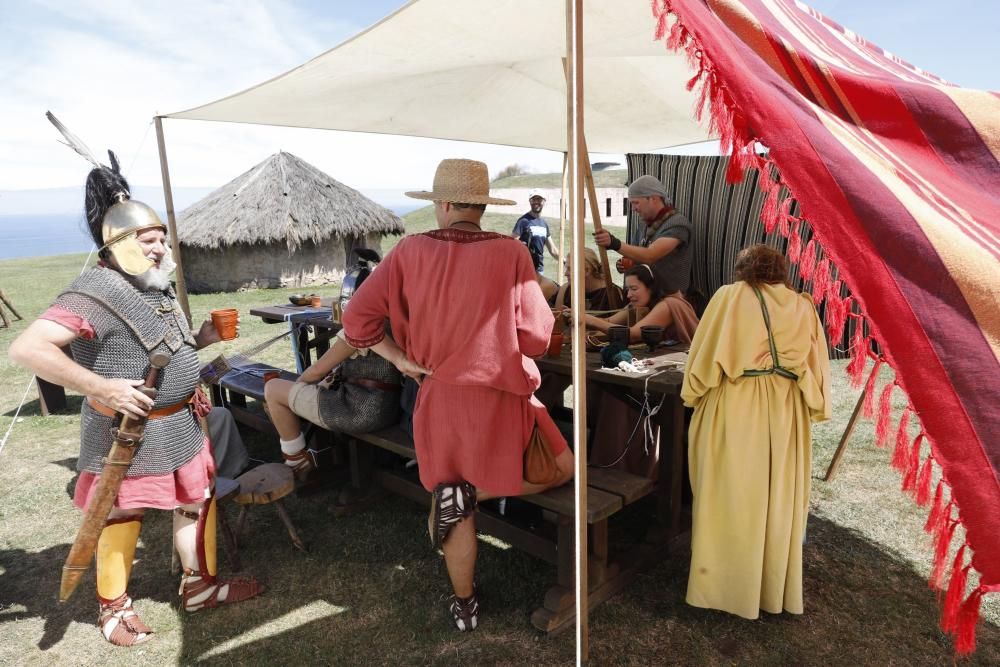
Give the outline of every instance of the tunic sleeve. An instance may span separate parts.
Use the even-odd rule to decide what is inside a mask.
[[[808,310],[812,311],[811,344],[805,364],[808,373],[807,377],[801,379],[799,385],[805,399],[809,412],[810,419],[815,422],[831,419],[831,382],[829,357],[824,329],[818,315],[810,302]]]
[[[518,346],[521,353],[529,357],[540,357],[547,349],[554,322],[554,317],[537,281],[535,269],[528,253],[522,251],[517,253],[517,279],[515,312]]]
[[[381,342],[385,335],[384,320],[389,317],[389,305],[392,292],[399,288],[398,265],[399,250],[407,243],[404,238],[365,280],[350,300],[343,314],[343,326],[346,342],[357,350],[368,348]]]
[[[727,344],[731,344],[731,338],[727,334],[730,324],[727,317],[733,287],[728,285],[719,289],[710,301],[693,337],[686,366],[681,395],[684,404],[689,407],[695,407],[706,393],[720,384],[724,373],[721,356]]]

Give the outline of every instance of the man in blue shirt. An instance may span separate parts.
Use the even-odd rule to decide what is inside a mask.
[[[544,251],[546,247],[554,259],[558,260],[559,256],[550,237],[548,225],[540,216],[546,199],[539,193],[533,192],[529,199],[530,211],[523,215],[517,222],[511,235],[526,245],[532,258],[537,273],[542,274],[544,270]]]

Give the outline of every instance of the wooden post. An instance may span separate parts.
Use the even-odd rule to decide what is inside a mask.
[[[593,223],[595,231],[599,231],[603,229],[592,170],[589,159],[585,136],[581,138],[584,153],[587,157],[585,164],[585,176]],[[613,283],[611,276],[607,251],[604,247],[599,246],[598,250],[604,275],[610,309],[620,308],[622,304],[619,300],[617,291],[612,289]]]
[[[192,325],[191,311],[189,306],[180,247],[177,230],[164,138],[162,127],[162,117],[156,116],[154,120],[156,130],[163,187],[173,259],[177,266],[176,273],[176,288],[178,300],[190,326]]]
[[[839,466],[846,449],[847,444],[852,434],[860,415],[866,395],[866,390],[868,383],[867,381],[859,396],[856,404],[843,433],[840,441],[823,480],[828,482],[832,480]],[[878,369],[878,365],[874,365],[871,372],[874,373]]]
[[[19,314],[10,301],[7,297],[4,291],[0,288],[0,300],[11,312],[16,319],[17,320],[22,320],[23,318]],[[4,318],[5,323],[7,318]]]
[[[574,481],[576,532],[576,574],[577,664],[587,664],[589,657],[589,610],[587,517],[584,510],[587,506],[586,379],[586,359],[584,281],[584,225],[583,194],[587,156],[584,146],[583,67],[583,0],[566,0],[566,30],[567,132],[569,215],[573,228],[572,245],[572,328],[573,429],[575,448],[576,473]]]
[[[557,277],[557,282],[564,281],[564,269],[566,265],[565,237],[567,217],[568,177],[568,153],[564,151],[560,199],[560,221],[559,242],[560,268],[563,269]]]
[[[580,138],[584,172],[581,187],[587,188],[595,231],[603,230],[596,194],[596,188],[594,184],[592,171],[589,160],[589,154],[584,133]],[[617,292],[612,289],[613,285],[606,248],[598,246],[598,252],[604,276],[610,308],[615,309],[621,307]],[[567,60],[563,58],[564,72],[568,81],[569,71]],[[585,222],[585,212],[581,209],[582,216],[581,220]],[[585,209],[585,204],[580,205]]]

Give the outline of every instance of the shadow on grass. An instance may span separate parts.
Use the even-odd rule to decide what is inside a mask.
[[[8,411],[2,416],[13,417],[17,413],[19,417],[36,417],[43,416],[39,399],[35,399],[24,404],[18,413],[16,408]],[[70,415],[78,417],[80,414],[83,397],[79,395],[70,395],[66,397],[66,407],[55,412],[51,412],[51,416],[61,416]]]
[[[951,641],[937,628],[940,610],[936,593],[902,560],[855,532],[819,518],[810,517],[804,555],[805,613],[801,616],[764,614],[753,622],[722,612],[695,608],[684,603],[690,554],[687,546],[591,615],[591,657],[594,664],[638,664],[841,665],[874,664],[939,665],[951,663],[954,657]],[[963,665],[1000,665],[1000,627],[979,623],[977,652]]]
[[[23,607],[25,611],[0,615],[0,634],[4,634],[3,623],[16,621],[26,616],[36,616],[44,619],[44,631],[36,644],[44,652],[62,640],[71,622],[95,623],[97,615],[97,604],[94,597],[95,585],[93,568],[84,576],[75,592],[66,603],[59,602],[56,595],[63,564],[70,548],[70,544],[60,544],[36,553],[19,549],[1,550],[0,556],[0,611]],[[135,578],[129,592],[136,598],[170,601],[170,589],[154,591],[140,578]],[[146,551],[140,546],[136,552],[136,558],[142,560]],[[95,640],[100,641],[95,628]]]

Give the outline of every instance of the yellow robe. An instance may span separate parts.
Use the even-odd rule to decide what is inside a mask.
[[[684,403],[695,410],[689,433],[689,468],[694,497],[691,564],[686,602],[695,606],[723,610],[752,620],[759,616],[759,611],[802,613],[802,543],[808,509],[811,475],[811,422],[830,418],[829,362],[824,332],[811,299],[780,285],[764,285],[761,289],[767,305],[780,364],[798,375],[797,381],[777,375],[740,377],[745,369],[766,369],[772,366],[765,326],[758,298],[745,282],[723,286],[711,300],[693,339],[681,394]]]

